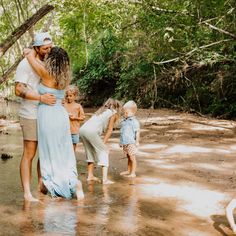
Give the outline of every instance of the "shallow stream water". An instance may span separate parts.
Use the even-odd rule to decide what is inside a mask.
[[[76,153],[78,168],[83,185],[85,196],[84,201],[57,199],[53,199],[49,196],[41,194],[37,192],[37,179],[36,168],[37,156],[34,161],[32,171],[32,180],[31,187],[33,195],[39,199],[39,202],[24,202],[22,196],[23,194],[20,180],[19,169],[20,161],[22,153],[22,140],[21,131],[18,123],[17,112],[18,104],[12,103],[1,103],[0,115],[6,115],[8,120],[12,122],[4,131],[0,133],[0,155],[5,152],[13,157],[4,161],[0,159],[0,235],[83,235],[158,235],[155,223],[155,198],[153,197],[140,199],[140,189],[135,180],[125,179],[119,176],[119,172],[126,168],[126,160],[122,159],[122,152],[117,148],[118,134],[115,133],[110,144],[111,152],[111,159],[110,176],[116,183],[109,186],[104,186],[100,183],[86,182],[86,166],[83,148],[81,144],[78,145]],[[99,168],[94,171],[98,177],[101,177],[101,171]],[[89,115],[89,110],[85,112]],[[145,222],[148,218],[149,222]]]
[[[81,143],[77,146],[76,153],[78,173],[83,185],[85,196],[84,201],[55,199],[37,192],[36,156],[33,164],[31,189],[34,196],[41,200],[37,203],[24,202],[19,172],[19,168],[22,152],[22,138],[17,116],[18,105],[14,103],[5,104],[0,103],[0,115],[7,116],[7,122],[0,119],[0,156],[3,152],[13,157],[5,161],[0,159],[0,235],[25,236],[38,235],[53,236],[64,235],[95,236],[204,236],[212,236],[233,235],[225,216],[225,208],[228,203],[235,196],[236,188],[235,165],[236,147],[236,122],[232,121],[205,118],[164,109],[156,110],[139,110],[137,116],[141,123],[141,144],[138,150],[137,159],[137,177],[133,179],[128,179],[118,174],[126,169],[127,163],[119,146],[119,131],[115,129],[108,144],[110,161],[109,176],[115,183],[109,186],[86,181],[87,169],[83,147]],[[101,168],[95,168],[95,175],[101,179]],[[85,109],[87,118],[95,111],[91,109]],[[8,125],[5,129],[1,124]]]

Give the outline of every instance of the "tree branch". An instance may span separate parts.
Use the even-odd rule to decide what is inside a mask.
[[[33,26],[48,13],[54,9],[54,7],[50,5],[44,5],[43,7],[38,10],[35,14],[28,19],[20,26],[8,37],[1,43],[0,44],[0,57],[2,57],[5,53],[21,36],[28,30]]]
[[[215,17],[215,18],[203,21],[202,21],[198,24],[202,24],[207,26],[212,29],[229,36],[233,38],[234,39],[236,39],[236,35],[232,33],[217,27],[209,23],[208,22],[214,19],[216,19],[219,17]],[[195,17],[194,15],[186,11],[186,12],[175,11],[173,10],[158,8],[160,7],[151,6],[151,10],[152,9],[156,11],[160,11],[158,12],[163,13],[176,14],[188,16]],[[227,14],[229,14],[228,12]],[[224,17],[223,15],[222,17]],[[231,11],[230,12],[231,14]]]
[[[217,27],[211,24],[206,21],[202,21],[204,22],[200,22],[200,24],[203,24],[207,26],[212,29],[224,34],[229,36],[233,38],[234,39],[236,39],[236,35],[232,33]]]
[[[16,68],[20,62],[23,58],[23,56],[21,56],[21,57],[17,59],[13,65],[5,72],[4,73],[0,78],[0,84],[1,84],[7,80],[9,76]]]
[[[222,40],[215,42],[205,45],[198,47],[200,48],[195,48],[192,50],[186,53],[182,56],[171,59],[164,61],[157,62],[153,61],[153,64],[160,65],[169,63],[173,62],[178,61],[183,58],[192,54],[197,51],[201,49],[207,48],[215,45],[220,44],[224,42],[233,41],[230,39],[224,39],[226,40]]]
[[[174,14],[185,15],[186,17],[186,15],[190,16],[194,16],[194,15],[186,11],[180,12],[181,11],[176,11],[172,10],[159,8],[160,7],[151,6],[152,9],[156,11],[158,11],[162,13],[169,13]]]

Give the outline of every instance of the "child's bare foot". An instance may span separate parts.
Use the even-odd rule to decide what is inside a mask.
[[[92,177],[88,177],[87,180],[88,181],[93,181],[100,182],[99,178],[98,178],[94,176],[90,176]]]
[[[40,201],[36,198],[35,198],[31,195],[24,195],[24,199],[25,201],[34,202],[38,202]]]
[[[104,185],[113,184],[114,182],[110,180],[106,179],[108,180],[103,180],[102,183]]]
[[[120,173],[121,176],[125,175],[129,175],[131,173],[128,171],[124,171]]]
[[[127,177],[131,178],[136,177],[136,174],[131,174],[124,176]]]

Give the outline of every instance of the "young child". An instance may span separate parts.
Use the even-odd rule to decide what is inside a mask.
[[[120,139],[120,146],[124,148],[123,149],[125,155],[128,159],[128,170],[120,173],[120,175],[123,175],[127,177],[136,177],[136,158],[135,156],[137,151],[135,147],[139,145],[140,133],[140,126],[138,121],[135,116],[135,114],[137,111],[137,106],[135,102],[133,101],[128,101],[128,102],[124,104],[123,108],[124,114],[124,118],[121,122]]]
[[[116,100],[109,98],[104,104],[88,121],[84,123],[79,132],[81,140],[84,145],[87,160],[88,164],[88,176],[87,181],[99,181],[98,177],[95,177],[93,173],[94,169],[94,162],[97,161],[97,165],[102,166],[102,184],[110,184],[115,183],[107,178],[109,162],[108,154],[108,150],[105,144],[106,144],[108,140],[112,133],[114,125],[118,122],[120,115],[122,106],[120,102]],[[104,134],[103,140],[101,135]]]
[[[76,101],[78,97],[78,92],[79,94],[78,88],[74,85],[69,85],[66,90],[64,106],[66,109],[69,115],[70,121],[70,125],[72,141],[74,149],[74,151],[76,150],[76,146],[79,141],[79,131],[81,120],[82,122],[85,118],[85,115],[82,107],[80,104],[76,103]]]

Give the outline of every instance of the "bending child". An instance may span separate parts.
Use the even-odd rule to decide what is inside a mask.
[[[135,114],[137,111],[137,106],[135,102],[133,101],[128,101],[128,102],[124,104],[123,108],[124,114],[124,118],[121,122],[120,139],[120,146],[124,148],[123,149],[125,155],[128,159],[128,166],[127,171],[121,172],[120,175],[123,175],[127,177],[136,177],[136,167],[137,165],[135,156],[137,151],[136,146],[140,145],[139,144],[140,134],[140,126],[138,121],[135,116]]]
[[[82,107],[81,104],[75,102],[78,98],[78,95],[79,91],[76,85],[71,85],[67,87],[65,95],[65,101],[64,106],[66,109],[69,115],[70,123],[70,128],[73,146],[75,152],[77,143],[79,143],[79,135],[80,123],[85,119],[85,115]]]
[[[108,150],[105,144],[106,144],[108,140],[112,133],[114,125],[118,122],[122,106],[120,102],[116,100],[109,98],[104,104],[89,120],[84,123],[79,132],[81,140],[84,145],[87,160],[88,164],[88,176],[87,181],[99,181],[98,177],[95,177],[93,172],[94,170],[94,162],[97,161],[97,165],[102,166],[102,184],[110,184],[115,183],[107,178],[108,172],[109,161],[108,154]],[[103,140],[101,135],[104,133]]]

